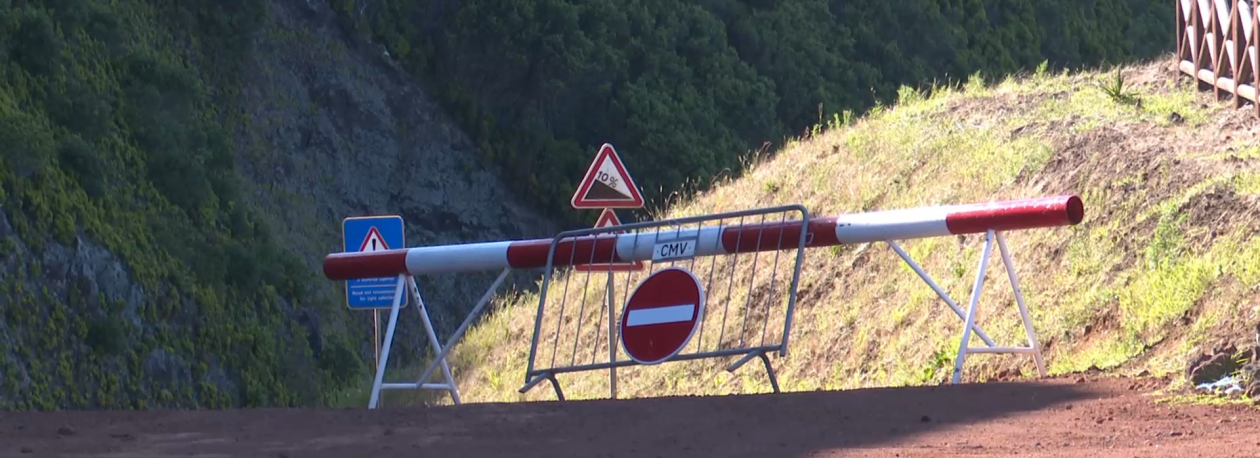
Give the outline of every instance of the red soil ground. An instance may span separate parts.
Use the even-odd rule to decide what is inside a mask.
[[[649,457],[940,457],[944,456],[1061,457],[1260,457],[1260,409],[1244,406],[1217,406],[1158,403],[1150,394],[1160,381],[1104,378],[1090,380],[1066,378],[1032,382],[736,396],[497,404],[468,404],[452,407],[403,409],[272,409],[221,411],[88,412],[0,413],[0,456],[206,457],[210,456],[305,457],[606,456]]]

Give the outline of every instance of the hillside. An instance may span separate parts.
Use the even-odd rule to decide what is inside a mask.
[[[636,177],[648,201],[658,201],[683,185],[704,188],[711,179],[739,166],[747,151],[781,147],[781,140],[799,134],[833,113],[864,111],[874,103],[895,101],[899,86],[924,87],[936,79],[958,79],[977,71],[996,76],[1031,69],[1048,58],[1052,69],[1133,61],[1171,50],[1175,2],[1162,0],[1095,0],[1080,2],[957,0],[685,0],[328,0],[350,27],[386,47],[403,68],[426,84],[478,147],[481,167],[502,171],[509,188],[544,212],[574,225],[590,224],[584,213],[569,211],[568,200],[593,151],[607,140],[636,155]]]
[[[1086,221],[1075,227],[1010,233],[1009,238],[1024,290],[1052,375],[1097,368],[1112,372],[1178,375],[1190,350],[1251,342],[1260,294],[1260,156],[1260,129],[1244,110],[1232,110],[1195,91],[1194,83],[1177,76],[1171,59],[1122,68],[1123,86],[1116,86],[1116,72],[1039,72],[987,84],[978,75],[957,86],[937,86],[928,95],[904,87],[897,101],[859,117],[840,116],[748,167],[741,178],[722,182],[708,192],[683,198],[655,219],[802,202],[815,215],[1076,193],[1085,201]],[[939,383],[948,380],[962,325],[891,250],[881,244],[806,251],[789,357],[771,357],[786,391]],[[538,296],[529,294],[500,304],[452,354],[465,401],[507,401],[555,399],[547,382],[520,396]],[[722,369],[733,357],[619,370],[620,397],[765,392],[770,389],[760,365],[752,362],[731,375]],[[902,245],[960,302],[969,294],[982,237],[909,240]],[[996,257],[989,269],[979,322],[997,342],[1019,345],[1023,337],[1010,289]],[[1034,375],[1031,358],[1009,355],[977,355],[968,359],[964,381]],[[569,399],[607,397],[607,370],[558,376]],[[584,294],[601,298],[600,281]]]
[[[415,82],[374,47],[342,33],[326,1],[232,0],[72,2],[48,0],[0,3],[0,154],[0,410],[113,409],[322,405],[371,366],[371,312],[348,313],[341,289],[317,277],[318,259],[341,248],[341,218],[367,214],[402,214],[406,219],[408,244],[546,234],[551,224],[519,206],[495,174],[473,167],[477,149]],[[476,279],[439,279],[423,285],[430,302],[454,305],[437,309],[436,325],[446,333],[479,293]],[[421,333],[403,333],[403,348],[415,346]]]

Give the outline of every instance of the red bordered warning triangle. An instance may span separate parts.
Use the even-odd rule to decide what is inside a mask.
[[[385,251],[390,249],[385,242],[383,237],[375,226],[372,226],[369,230],[360,248],[359,252],[364,252]]]
[[[620,262],[616,263],[602,262],[597,262],[593,264],[578,264],[573,266],[574,270],[581,271],[638,271],[644,269],[644,264],[641,260],[631,262]],[[621,225],[621,223],[613,210],[605,208],[601,214],[594,227],[599,228],[615,226]],[[616,233],[626,233],[623,230]]]
[[[643,198],[611,144],[603,144],[571,199],[572,206],[576,209],[611,208],[641,208],[645,205]]]

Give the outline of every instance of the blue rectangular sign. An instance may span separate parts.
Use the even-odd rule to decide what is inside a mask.
[[[350,217],[343,220],[343,251],[348,252],[371,251],[405,248],[404,224],[401,216]],[[346,294],[348,307],[353,310],[391,308],[398,283],[398,277],[377,278],[350,280],[346,281]],[[406,307],[409,297],[405,290],[400,307]]]

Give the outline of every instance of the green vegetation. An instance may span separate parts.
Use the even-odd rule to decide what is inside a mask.
[[[839,2],[702,0],[691,2],[576,0],[330,1],[350,27],[381,43],[448,108],[509,185],[546,212],[561,210],[598,144],[614,143],[653,202],[688,183],[706,190],[714,177],[744,172],[747,150],[781,150],[784,157],[749,170],[753,178],[719,188],[672,211],[695,212],[762,202],[804,202],[816,213],[916,204],[915,195],[961,201],[1012,192],[1050,163],[1058,150],[1049,132],[1084,135],[1115,123],[1147,123],[1173,129],[1206,122],[1211,110],[1195,108],[1190,90],[1131,90],[1127,82],[1086,75],[1052,75],[1052,70],[1152,56],[1169,43],[1173,5],[1132,0],[1078,2],[884,1]],[[0,239],[0,258],[17,268],[0,279],[0,408],[36,409],[257,406],[335,403],[367,373],[353,338],[335,331],[346,318],[338,297],[312,296],[299,285],[326,280],[280,247],[237,176],[235,161],[254,157],[233,147],[247,118],[239,115],[241,63],[269,19],[264,0],[0,1],[0,173],[0,205],[18,236]],[[1256,283],[1260,268],[1238,256],[1260,250],[1239,237],[1236,248],[1206,250],[1174,235],[1200,223],[1179,218],[1178,210],[1205,193],[1257,193],[1256,174],[1238,173],[1200,187],[1159,183],[1177,195],[1143,191],[1117,198],[1126,176],[1080,190],[1091,205],[1120,200],[1129,212],[1076,231],[1066,249],[1072,280],[1029,280],[1030,301],[1063,304],[1037,317],[1055,339],[1056,371],[1071,369],[1063,361],[1112,364],[1169,338],[1164,331],[1227,278]],[[815,336],[848,336],[863,350],[785,367],[788,389],[937,379],[952,355],[948,339],[918,308],[932,300],[917,284],[901,281],[860,289],[850,302],[883,296],[912,298],[911,305],[889,310],[902,330],[894,332],[848,309],[808,332]],[[478,385],[513,390],[521,351],[519,308],[506,308],[483,324],[457,357]],[[55,245],[77,248],[86,241],[110,250],[143,295],[110,297],[73,275],[62,288],[42,260]],[[947,242],[929,241],[906,246],[917,256],[933,256],[936,270],[956,272],[945,284],[958,295],[975,246],[955,255]],[[1124,278],[1103,275],[1116,267],[1118,233],[1156,239],[1141,266],[1124,264]],[[1123,314],[1112,338],[1084,338],[1081,325],[1101,313]],[[1032,109],[999,117],[975,97],[1005,99],[1037,96]],[[1038,67],[1035,84],[987,86],[979,75],[999,76]],[[697,363],[671,369],[673,391],[704,391],[686,375],[703,368]],[[1188,342],[1218,325],[1222,310],[1196,315]],[[816,139],[778,149],[762,146],[807,130]],[[754,390],[764,385],[748,370],[726,391]],[[954,87],[927,87],[933,81],[959,81],[972,74],[965,97]],[[1019,243],[1025,248],[1067,236],[1052,231]],[[929,182],[920,175],[954,170],[957,180]],[[318,315],[322,335],[314,335],[299,316]],[[1167,210],[1138,212],[1150,202],[1170,202]],[[1006,322],[993,334],[1010,338],[1018,328]],[[1254,141],[1229,157],[1255,157]],[[919,364],[885,366],[893,355]],[[1080,121],[1048,129],[1045,119]],[[499,396],[473,392],[471,400]],[[1027,136],[1009,133],[1032,125]],[[1174,111],[1185,125],[1167,121]]]
[[[681,2],[589,0],[332,0],[347,24],[381,42],[411,74],[423,78],[479,145],[486,167],[501,168],[509,185],[536,203],[541,211],[577,219],[566,207],[577,181],[600,144],[608,141],[618,148],[649,200],[656,201],[680,187],[693,184],[705,189],[712,178],[738,169],[745,153],[794,135],[843,111],[861,112],[879,102],[894,102],[901,86],[921,87],[939,80],[959,81],[972,74],[1004,75],[1048,61],[1053,69],[1153,57],[1171,44],[1173,3],[1132,0],[1062,2],[955,0],[882,1],[752,0],[697,0]]]
[[[1096,367],[1114,373],[1174,374],[1174,388],[1182,385],[1183,357],[1196,346],[1254,339],[1251,326],[1260,315],[1255,303],[1260,286],[1260,241],[1252,198],[1257,163],[1226,159],[1217,131],[1194,126],[1224,115],[1230,108],[1202,102],[1211,95],[1195,94],[1194,82],[1178,81],[1165,60],[1119,71],[1038,73],[989,84],[979,78],[922,92],[904,87],[896,104],[878,106],[864,117],[836,117],[767,159],[750,165],[742,178],[729,180],[674,205],[658,217],[676,217],[801,202],[815,215],[1072,193],[1085,200],[1086,218],[1081,226],[1011,233],[1009,241],[1050,374],[1064,374]],[[774,359],[782,388],[789,391],[928,384],[948,381],[962,324],[898,257],[882,244],[806,252],[793,332],[789,356]],[[452,353],[465,402],[554,399],[546,382],[523,395],[516,392],[523,380],[538,296],[505,299]],[[722,369],[733,360],[719,358],[619,370],[618,385],[621,397],[769,392],[765,374],[754,362],[731,375]],[[956,301],[968,297],[982,243],[981,237],[915,239],[901,243]],[[1026,340],[999,257],[991,261],[979,322],[999,345],[1022,345]],[[1031,358],[1013,355],[975,355],[967,360],[965,380],[985,380],[1004,374],[1035,375]],[[558,375],[569,399],[607,397],[607,371]],[[600,299],[599,282],[568,296],[569,310],[579,310],[583,295]],[[556,322],[563,289],[549,296],[545,322]],[[1257,133],[1235,133],[1233,141],[1251,145],[1260,140]],[[1187,120],[1179,124],[1161,123],[1174,111]],[[1107,90],[1119,73],[1125,81],[1122,91]],[[722,296],[710,296],[709,310],[722,310]],[[586,320],[597,319],[598,305],[588,304]],[[730,313],[742,314],[743,301],[733,300]],[[768,275],[760,275],[752,289],[764,288]],[[747,274],[735,284],[748,285]]]
[[[76,248],[79,238],[105,247],[124,263],[128,276],[143,288],[143,300],[131,311],[125,302],[91,296],[88,286],[71,275],[68,297],[54,297],[43,284],[48,273],[34,260],[17,258],[18,271],[0,281],[0,317],[12,345],[0,349],[0,409],[135,408],[175,406],[290,405],[319,403],[360,369],[360,361],[339,335],[320,336],[324,346],[313,350],[308,329],[291,318],[294,310],[318,308],[327,319],[337,319],[334,298],[310,297],[298,285],[317,280],[313,270],[277,248],[270,230],[241,194],[230,137],[240,63],[253,31],[268,19],[260,2],[243,0],[4,1],[0,1],[0,48],[9,58],[0,64],[0,205],[31,253],[19,253],[13,239],[5,238],[3,257],[39,256],[54,242]],[[149,370],[178,371],[181,364],[166,365],[158,354],[192,368],[184,376],[152,374]]]

